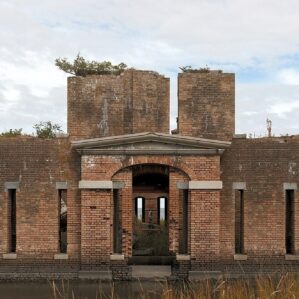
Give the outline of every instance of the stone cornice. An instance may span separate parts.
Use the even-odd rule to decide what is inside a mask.
[[[229,142],[192,137],[186,136],[165,134],[163,133],[151,133],[142,133],[126,135],[89,139],[72,142],[72,148],[76,149],[79,153],[84,154],[123,155],[170,155],[174,154],[179,155],[220,155],[223,153],[224,149],[229,147],[231,143]]]

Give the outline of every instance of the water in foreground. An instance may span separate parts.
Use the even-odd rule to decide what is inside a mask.
[[[290,298],[299,298],[299,276],[287,273],[278,275],[258,277],[250,280],[245,279],[231,280],[220,278],[217,280],[204,280],[194,283],[165,283],[150,281],[152,282],[130,282],[108,283],[66,281],[46,282],[32,282],[0,283],[0,299],[102,299],[112,299],[123,298],[128,299],[132,298],[145,299],[189,299],[210,298],[229,299],[258,298],[262,299],[267,298],[285,299]]]

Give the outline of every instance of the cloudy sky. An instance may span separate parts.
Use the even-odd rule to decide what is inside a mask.
[[[33,131],[32,126],[40,121],[50,120],[61,125],[66,130],[66,75],[54,66],[54,60],[58,57],[74,58],[79,51],[86,59],[110,60],[116,63],[124,62],[133,68],[154,70],[171,78],[171,126],[174,127],[177,112],[176,91],[176,77],[180,66],[208,67],[236,73],[236,133],[251,133],[257,136],[266,134],[266,119],[270,118],[273,123],[273,130],[276,135],[285,134],[299,134],[299,0],[194,0],[59,0],[0,0],[0,131],[16,128],[20,128],[29,133]]]

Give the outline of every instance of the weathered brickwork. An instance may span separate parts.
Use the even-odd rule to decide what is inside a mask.
[[[33,265],[54,271],[53,265],[64,268],[68,265],[70,270],[72,264],[78,264],[80,243],[80,199],[77,186],[80,163],[76,153],[71,153],[68,138],[58,138],[54,140],[45,140],[31,137],[7,138],[2,137],[0,141],[0,183],[2,187],[0,195],[0,217],[1,221],[0,234],[0,245],[1,265],[16,267],[22,271],[20,264],[26,269],[26,265]],[[56,182],[68,182],[68,212],[69,224],[68,237],[68,260],[55,261],[53,256],[59,252],[59,244],[58,191],[56,187]],[[9,229],[10,214],[8,210],[9,202],[9,194],[4,187],[7,182],[18,182],[19,186],[16,193],[16,248],[17,260],[3,260],[1,255],[9,253],[10,234]]]
[[[214,71],[207,73],[181,73],[178,77],[178,133],[183,135],[200,137],[219,140],[231,140],[234,133],[235,127],[235,79],[234,74],[223,73],[218,71]]]
[[[231,147],[224,154],[222,158],[222,178],[224,182],[224,187],[222,192],[221,211],[221,238],[223,258],[231,259],[234,253],[234,206],[235,194],[233,187],[233,182],[246,182],[246,190],[244,190],[244,249],[249,258],[270,257],[276,258],[285,255],[285,192],[283,189],[283,183],[295,183],[299,184],[299,141],[298,137],[286,137],[281,138],[239,139],[234,139]],[[297,254],[299,249],[298,210],[295,206],[296,219],[295,228],[295,250]],[[295,203],[297,206],[298,196],[297,191],[295,194]]]
[[[204,73],[179,73],[179,101],[178,134],[169,135],[169,79],[154,72],[129,70],[118,76],[108,76],[72,77],[68,79],[68,138],[43,139],[32,137],[0,138],[0,278],[72,278],[93,276],[100,279],[112,277],[116,280],[127,280],[132,278],[132,265],[143,259],[147,263],[161,264],[170,261],[172,266],[172,279],[184,279],[205,273],[241,273],[272,272],[283,269],[299,270],[299,200],[297,188],[299,184],[299,136],[251,139],[234,137],[234,75],[215,71]],[[138,196],[146,197],[144,211],[143,230],[159,231],[159,197],[166,198],[167,256],[144,256],[153,248],[141,248],[139,255],[134,253],[133,244],[137,237],[134,227],[136,219],[135,203]],[[59,226],[60,212],[59,189],[63,189],[67,196],[67,252],[62,254],[59,245]],[[293,252],[286,255],[286,190],[294,190],[294,219],[292,237]],[[16,189],[16,250],[12,253],[13,233],[11,218],[10,189]],[[236,252],[236,237],[239,233],[242,242],[241,252]],[[239,198],[242,193],[244,205],[242,211]]]
[[[68,132],[73,139],[83,139],[107,136],[129,134],[143,132],[160,132],[169,133],[169,79],[162,76],[155,72],[143,71],[129,70],[118,76],[114,75],[105,75],[82,77],[72,77],[68,78]]]

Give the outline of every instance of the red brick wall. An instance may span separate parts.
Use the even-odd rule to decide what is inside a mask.
[[[20,188],[17,192],[16,197],[17,225],[17,249],[18,261],[22,261],[22,259],[35,259],[39,257],[46,259],[53,260],[55,254],[59,252],[58,191],[56,188],[56,182],[63,182],[67,181],[69,186],[67,191],[68,197],[68,251],[70,260],[78,260],[79,256],[80,242],[80,201],[78,196],[79,160],[76,153],[70,152],[69,142],[67,138],[48,139],[49,140],[31,137],[9,138],[0,137],[0,217],[2,225],[0,227],[0,259],[2,258],[2,254],[7,252],[9,231],[7,231],[8,213],[7,205],[8,199],[8,192],[3,191],[5,182],[20,181]]]
[[[106,180],[125,181],[125,188],[120,190],[120,194],[122,198],[122,221],[125,231],[123,235],[123,252],[126,257],[132,254],[132,184],[132,173],[128,167],[139,164],[161,164],[170,166],[169,184],[169,249],[173,254],[178,253],[179,249],[180,229],[182,228],[180,223],[182,215],[180,215],[181,210],[180,201],[182,198],[182,194],[177,187],[177,182],[181,181],[196,180],[220,180],[220,161],[219,156],[205,156],[199,157],[187,156],[178,158],[174,156],[136,156],[132,157],[116,156],[99,156],[82,156],[82,164],[81,175],[83,180]],[[207,260],[215,259],[219,254],[219,191],[208,192],[198,191],[191,191],[190,208],[189,240],[192,242],[189,246],[189,251],[193,257],[199,256],[201,260]],[[113,246],[112,239],[105,239],[100,242],[107,242],[106,248]],[[112,213],[112,205],[101,208],[110,209],[105,211],[107,213]]]
[[[226,151],[223,156],[221,162],[222,175],[221,176],[224,183],[224,188],[221,194],[221,255],[223,259],[232,259],[234,252],[234,215],[235,193],[232,189],[233,182],[246,182],[247,190],[244,191],[244,248],[249,257],[271,257],[275,259],[280,255],[285,255],[285,195],[283,189],[283,183],[299,183],[299,137],[287,137],[282,138],[238,139],[234,139],[231,148]],[[299,253],[299,220],[298,192],[295,191],[296,201],[295,205],[296,221],[295,228],[296,252]]]
[[[201,137],[211,139],[226,140],[231,140],[235,130],[235,79],[234,74],[223,73],[216,71],[212,71],[207,73],[180,73],[178,76],[178,133],[182,135]]]
[[[83,267],[101,268],[101,267],[109,264],[110,260],[110,255],[112,252],[112,225],[113,221],[112,208],[112,194],[111,190],[82,190],[81,193],[81,263]]]
[[[114,75],[105,75],[81,77],[72,77],[68,78],[68,132],[72,139],[83,139],[107,136],[128,134],[144,132],[156,132],[169,133],[169,79],[154,72],[148,71],[144,71],[128,70],[118,76]]]

